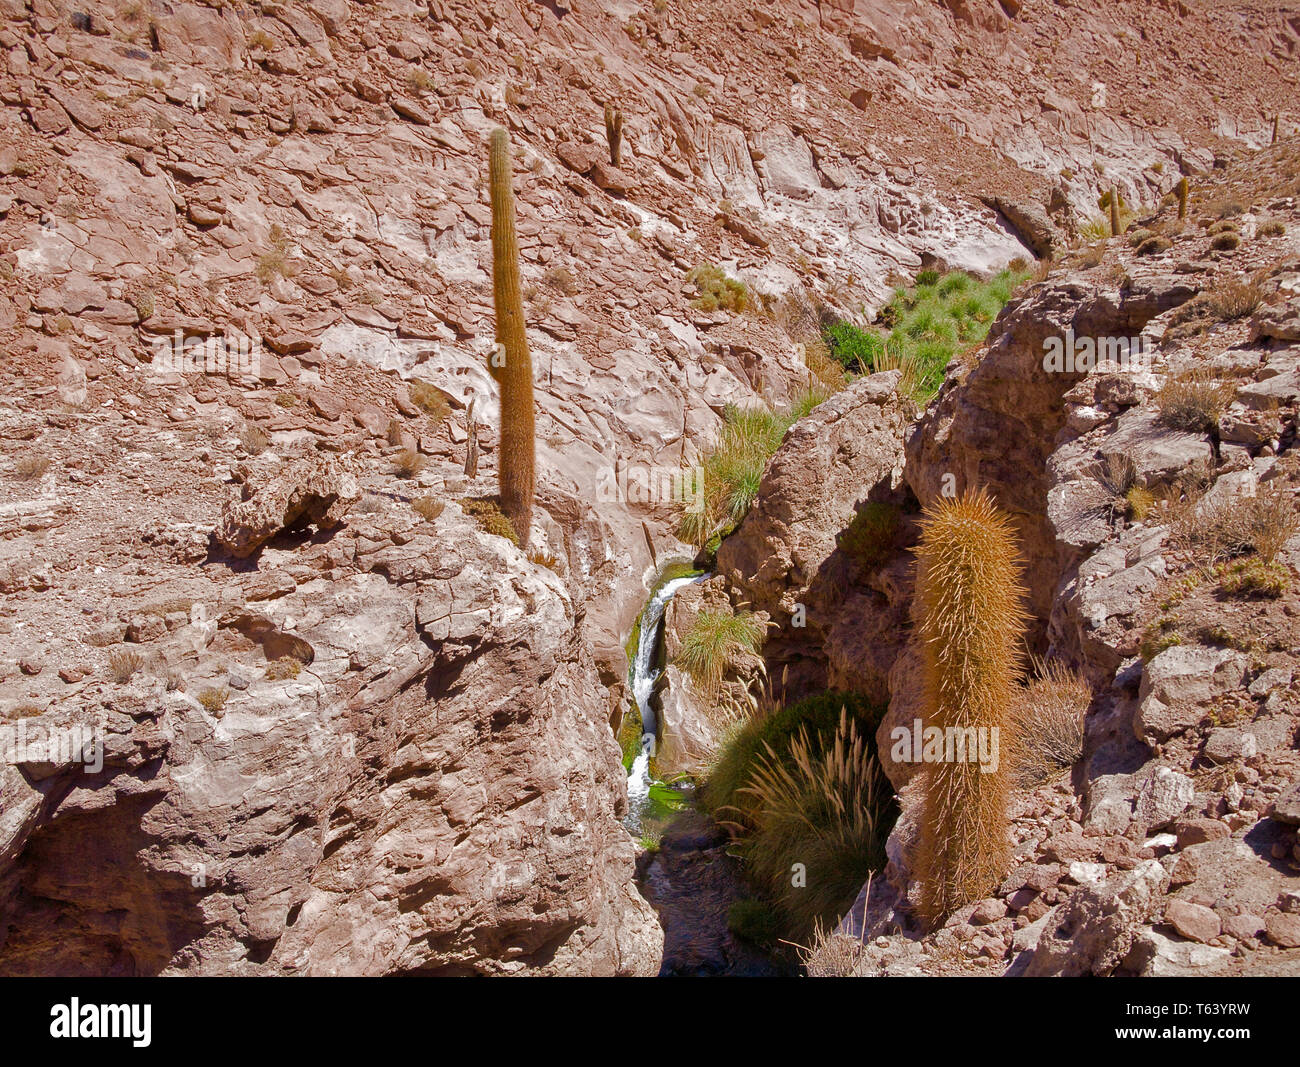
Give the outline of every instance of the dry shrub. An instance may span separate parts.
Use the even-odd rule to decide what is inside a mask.
[[[403,478],[412,478],[418,475],[424,468],[426,464],[426,458],[415,449],[404,449],[393,457],[394,473]]]
[[[25,453],[15,462],[14,476],[23,480],[36,480],[43,476],[51,465],[48,457],[34,453]]]
[[[207,687],[200,692],[196,698],[200,705],[211,714],[215,714],[223,709],[231,692],[228,687],[220,687]]]
[[[293,656],[284,656],[269,663],[263,676],[269,680],[284,680],[297,678],[302,669],[303,663]]]
[[[795,946],[800,961],[808,977],[823,978],[854,977],[856,966],[864,951],[865,942],[862,938],[839,932],[834,925],[823,925],[820,918],[815,921],[809,945]]]
[[[1081,757],[1084,737],[1084,718],[1092,698],[1092,689],[1082,674],[1056,661],[1035,661],[1037,676],[1017,694],[1012,706],[1012,717],[1015,724],[1013,754],[1016,783],[1022,787],[1032,788],[1061,769],[1071,766]]]
[[[1234,231],[1228,230],[1215,235],[1210,242],[1210,247],[1215,250],[1222,251],[1232,251],[1239,247],[1241,240],[1240,236]]]
[[[110,654],[109,667],[111,677],[119,684],[127,684],[135,674],[142,670],[145,664],[145,659],[138,651],[123,649]]]
[[[1244,317],[1254,312],[1263,300],[1263,290],[1257,282],[1252,280],[1248,282],[1230,280],[1217,285],[1207,296],[1207,302],[1210,309],[1220,321],[1230,321]]]
[[[265,451],[270,444],[270,440],[266,432],[256,425],[248,425],[242,431],[239,439],[241,447],[250,455],[258,455]]]
[[[1219,382],[1207,371],[1199,369],[1177,377],[1169,376],[1156,397],[1160,423],[1170,428],[1195,433],[1216,434],[1220,417],[1236,395],[1232,384]]]
[[[412,402],[429,416],[436,423],[440,424],[450,412],[450,405],[443,391],[428,382],[420,380],[412,380],[408,385],[408,392]]]
[[[424,519],[431,522],[441,514],[446,502],[431,495],[424,495],[413,500],[412,505],[415,511]]]
[[[1189,493],[1189,499],[1172,508],[1171,527],[1175,546],[1196,554],[1198,563],[1207,570],[1231,558],[1252,552],[1266,565],[1273,563],[1278,553],[1296,530],[1296,516],[1293,499],[1287,490],[1279,486],[1264,491],[1252,498],[1234,499],[1211,504]]]

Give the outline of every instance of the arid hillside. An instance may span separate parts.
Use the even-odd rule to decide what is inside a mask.
[[[0,973],[655,973],[663,944],[658,918],[636,890],[616,730],[628,705],[626,640],[663,564],[691,558],[666,481],[708,446],[728,405],[786,405],[807,384],[820,315],[864,325],[922,267],[988,276],[1014,261],[1068,257],[1111,188],[1143,216],[1190,175],[1204,216],[1211,183],[1272,152],[1267,191],[1236,193],[1288,222],[1275,256],[1214,260],[1214,278],[1270,269],[1269,301],[1289,283],[1276,267],[1294,252],[1294,159],[1268,146],[1295,144],[1300,6],[1272,3],[970,0],[755,4],[509,2],[105,3],[0,2],[0,634],[0,727],[51,737],[94,726],[106,733],[102,766],[30,746],[0,765]],[[510,131],[527,329],[536,375],[537,506],[526,553],[493,525],[499,409],[487,362],[494,340],[486,139],[498,125]],[[1014,488],[1033,550],[1053,562],[1034,589],[1044,641],[1115,668],[1060,604],[1072,565],[1044,526],[1051,465]],[[896,411],[898,466],[919,498],[946,420],[982,403],[978,368],[970,385],[949,382],[930,413]],[[1176,244],[1160,280],[1116,300],[1138,329],[1172,306],[1166,275],[1195,295],[1203,249]],[[1071,276],[1022,301],[1114,303],[1110,288]],[[849,679],[852,649],[827,628],[808,678]],[[1023,399],[1057,432],[1066,402],[1047,389]],[[971,473],[990,469],[973,430],[961,458]],[[898,634],[870,678],[887,686]],[[1048,464],[1055,438],[1030,458]]]

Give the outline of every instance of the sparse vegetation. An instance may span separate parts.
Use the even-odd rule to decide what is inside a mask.
[[[223,710],[230,694],[229,688],[224,686],[207,687],[200,691],[196,698],[199,704],[208,712],[214,715]]]
[[[253,424],[245,425],[240,435],[239,441],[242,448],[250,455],[259,455],[269,447],[270,439],[266,432],[260,427]]]
[[[1237,232],[1229,230],[1219,233],[1213,237],[1210,243],[1211,248],[1218,251],[1229,251],[1237,249],[1241,242],[1241,238]]]
[[[869,567],[877,565],[887,559],[896,546],[901,526],[901,516],[898,508],[889,503],[869,501],[858,510],[849,526],[839,535],[838,546],[861,565]]]
[[[291,243],[288,237],[278,224],[272,224],[269,234],[270,249],[259,256],[256,271],[257,278],[264,285],[268,285],[278,278],[285,277],[292,277],[297,274],[297,265],[291,262],[288,255]]]
[[[476,520],[486,533],[504,537],[518,547],[520,539],[511,521],[501,510],[498,500],[493,497],[470,497],[461,499],[460,504],[465,513]]]
[[[30,481],[38,480],[47,472],[51,465],[50,459],[43,454],[32,452],[26,452],[15,461],[13,476],[21,480]]]
[[[1233,385],[1215,380],[1211,374],[1203,370],[1197,370],[1177,377],[1169,376],[1156,396],[1159,421],[1171,429],[1217,436],[1219,419],[1235,395]]]
[[[429,416],[435,425],[441,424],[450,413],[450,404],[444,392],[427,381],[416,379],[408,383],[408,392],[413,403]]]
[[[1270,599],[1280,598],[1290,586],[1290,575],[1286,567],[1277,562],[1266,562],[1257,556],[1247,559],[1234,561],[1219,567],[1219,589],[1225,594],[1231,596],[1260,597]]]
[[[117,684],[128,684],[133,676],[145,667],[145,659],[138,651],[127,649],[121,649],[111,654],[109,658],[109,674]]]
[[[708,264],[703,264],[692,269],[687,276],[687,280],[696,286],[698,294],[691,302],[691,306],[709,313],[720,309],[737,313],[744,312],[751,304],[748,288],[742,281],[728,277],[721,268]]]
[[[442,513],[445,507],[445,501],[432,495],[423,495],[412,500],[412,506],[417,513],[427,521],[432,522]]]
[[[407,448],[401,450],[393,456],[394,473],[399,477],[408,479],[416,477],[425,467],[428,459],[413,448]]]
[[[300,660],[292,656],[284,656],[270,662],[265,669],[264,676],[267,680],[285,680],[297,678],[301,671],[303,665]]]

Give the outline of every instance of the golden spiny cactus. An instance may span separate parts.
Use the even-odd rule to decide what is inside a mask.
[[[535,481],[534,401],[532,364],[526,336],[520,288],[519,253],[516,231],[508,132],[501,127],[491,132],[489,169],[491,193],[494,301],[496,316],[496,350],[490,367],[500,387],[501,426],[498,465],[500,508],[510,520],[526,549],[530,531]]]
[[[615,166],[621,166],[621,143],[623,120],[622,111],[606,103],[604,111],[604,119],[611,164]]]
[[[1178,218],[1181,220],[1186,218],[1189,190],[1189,183],[1187,177],[1183,176],[1175,187],[1175,193],[1178,203]]]
[[[1112,185],[1110,192],[1110,216],[1112,235],[1117,236],[1121,233],[1119,199],[1116,186]]]
[[[962,905],[991,894],[1011,861],[1006,803],[1013,776],[1012,700],[1021,659],[1020,644],[1026,623],[1020,561],[1013,526],[983,490],[954,499],[942,499],[927,510],[917,554],[918,636],[923,644],[925,725],[949,732],[974,728],[995,745],[996,770],[988,770],[967,750],[967,760],[949,759],[928,763],[916,866],[921,920],[933,927]]]

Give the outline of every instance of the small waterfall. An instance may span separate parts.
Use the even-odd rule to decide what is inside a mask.
[[[640,829],[642,816],[650,805],[650,786],[649,760],[653,742],[658,730],[657,716],[651,705],[651,697],[661,674],[657,662],[666,605],[680,588],[702,579],[699,575],[675,578],[665,582],[653,595],[642,612],[638,645],[632,667],[632,692],[642,723],[641,750],[633,764],[628,776],[629,826],[634,832]]]

